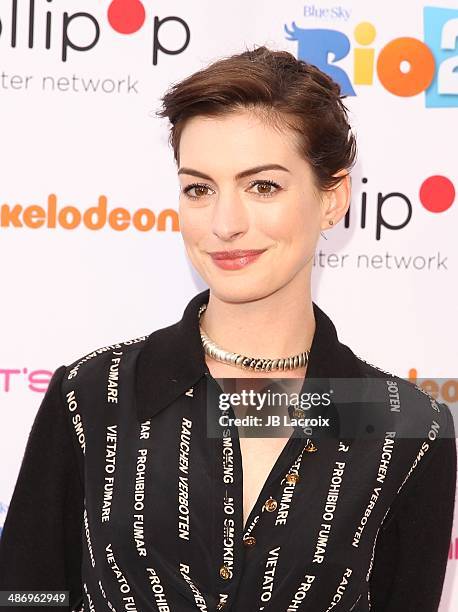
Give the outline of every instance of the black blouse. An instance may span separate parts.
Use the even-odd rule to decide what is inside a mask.
[[[70,590],[70,610],[185,612],[189,611],[350,612],[432,612],[438,609],[445,574],[452,529],[456,478],[455,430],[451,410],[409,382],[364,361],[339,341],[331,319],[313,302],[316,327],[302,389],[315,380],[356,379],[364,400],[355,404],[363,413],[370,402],[363,392],[368,380],[377,380],[385,390],[382,400],[372,401],[370,419],[381,436],[358,436],[341,421],[345,435],[299,436],[297,427],[278,457],[245,524],[243,520],[243,477],[239,437],[235,425],[222,437],[208,437],[208,405],[223,391],[206,366],[198,325],[198,309],[210,297],[208,289],[191,298],[179,322],[142,337],[102,347],[55,371],[32,426],[0,541],[0,590]],[[408,435],[415,427],[420,434]]]

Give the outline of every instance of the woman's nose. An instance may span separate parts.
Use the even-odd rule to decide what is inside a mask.
[[[247,231],[249,223],[249,216],[245,204],[240,197],[233,192],[220,195],[215,201],[212,219],[212,229],[213,233],[223,240],[231,239],[236,235],[243,234]]]

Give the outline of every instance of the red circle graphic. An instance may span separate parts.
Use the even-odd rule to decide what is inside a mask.
[[[419,195],[420,200],[423,206],[428,210],[436,213],[445,211],[453,204],[455,197],[455,189],[453,184],[447,177],[440,175],[433,175],[424,180],[420,188]]]
[[[109,6],[107,14],[109,23],[114,30],[123,34],[131,34],[136,32],[143,26],[145,19],[145,10],[144,6],[140,0],[113,0]]]

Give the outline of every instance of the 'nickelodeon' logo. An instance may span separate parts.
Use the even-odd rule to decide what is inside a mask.
[[[416,385],[425,391],[435,399],[450,404],[458,401],[458,378],[447,379],[431,378],[418,380],[418,373],[416,367],[411,367],[408,372],[408,380]]]
[[[107,212],[107,196],[101,195],[98,199],[98,205],[88,208],[82,212],[77,207],[69,205],[63,207],[58,210],[57,205],[57,198],[56,194],[49,194],[46,207],[34,204],[24,207],[19,204],[12,206],[6,204],[0,205],[0,228],[21,228],[25,227],[31,229],[60,227],[69,230],[75,229],[82,225],[88,229],[99,230],[108,225],[113,230],[122,231],[132,227],[140,231],[149,231],[154,228],[158,231],[166,231],[170,229],[174,231],[179,231],[179,220],[177,211],[173,209],[165,209],[156,214],[149,208],[139,208],[133,212],[123,207],[119,207]],[[171,218],[171,228],[166,228],[166,221]]]

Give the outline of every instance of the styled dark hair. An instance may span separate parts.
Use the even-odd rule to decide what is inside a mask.
[[[218,117],[242,110],[255,111],[265,122],[279,130],[290,128],[294,132],[299,154],[311,164],[316,185],[320,190],[333,189],[342,179],[333,175],[342,170],[350,171],[356,160],[356,140],[348,122],[347,109],[342,101],[340,85],[317,67],[302,60],[298,60],[289,52],[272,50],[263,45],[251,50],[222,58],[177,83],[173,83],[161,99],[162,107],[156,114],[160,118],[167,117],[171,123],[169,142],[173,149],[175,160],[179,166],[179,147],[181,134],[187,120],[195,116]]]

